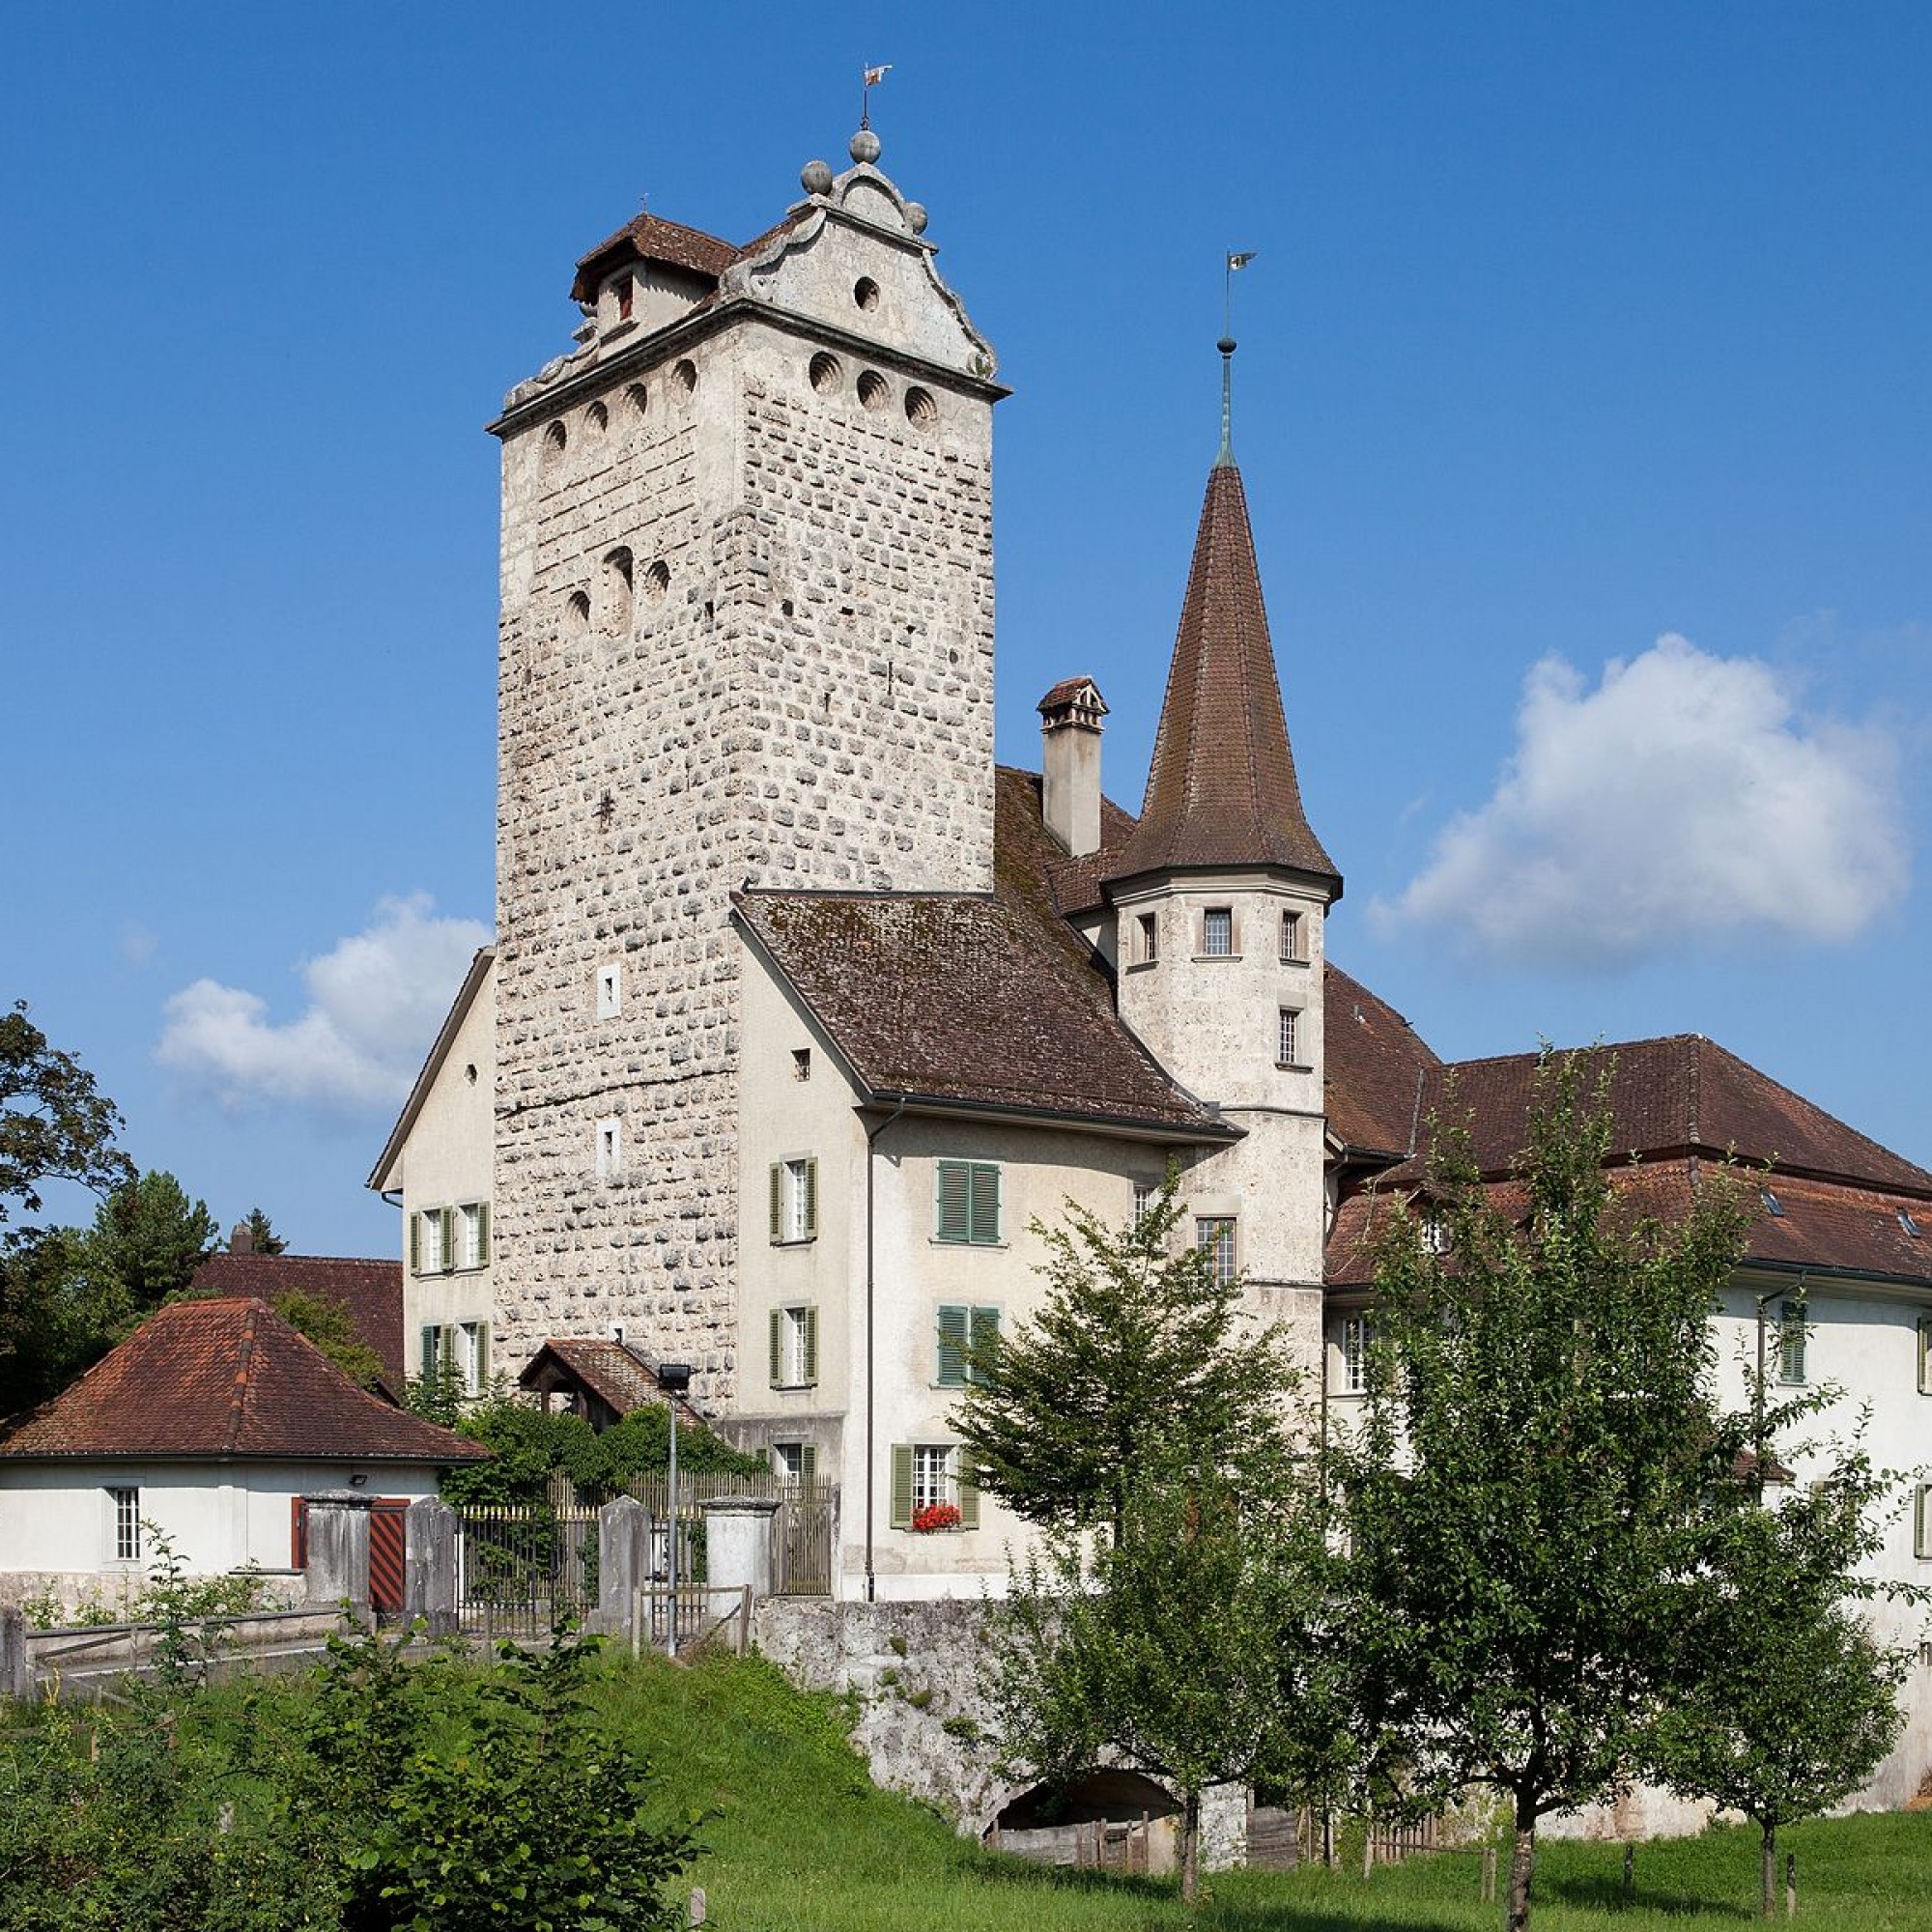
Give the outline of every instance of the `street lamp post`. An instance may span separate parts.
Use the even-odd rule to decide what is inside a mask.
[[[668,1599],[667,1655],[676,1657],[678,1633],[677,1596],[678,1563],[677,1414],[679,1402],[686,1396],[693,1372],[690,1364],[660,1364],[655,1374],[660,1386],[667,1396],[669,1411],[668,1569]]]

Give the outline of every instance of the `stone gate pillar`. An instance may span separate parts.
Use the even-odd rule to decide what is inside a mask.
[[[412,1501],[405,1514],[405,1619],[411,1623],[421,1621],[433,1636],[446,1635],[458,1628],[458,1519],[456,1511],[439,1498],[425,1497]]]
[[[753,1603],[772,1595],[773,1570],[771,1543],[773,1520],[781,1504],[771,1497],[724,1496],[704,1503],[706,1529],[706,1574],[708,1586],[716,1591],[750,1586]]]
[[[335,1606],[348,1603],[353,1615],[366,1622],[369,1612],[370,1498],[357,1492],[329,1492],[305,1497],[306,1601],[311,1605]]]

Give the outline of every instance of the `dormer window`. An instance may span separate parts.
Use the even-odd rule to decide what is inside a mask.
[[[1766,1211],[1774,1217],[1782,1218],[1785,1210],[1777,1196],[1768,1184],[1761,1188],[1761,1202]]]
[[[1919,1224],[1908,1209],[1902,1208],[1897,1210],[1897,1219],[1902,1232],[1910,1237],[1918,1238],[1921,1232]]]

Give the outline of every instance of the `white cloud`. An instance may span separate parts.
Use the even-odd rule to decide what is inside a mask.
[[[1669,634],[1634,661],[1611,660],[1594,692],[1563,659],[1548,656],[1529,671],[1518,719],[1518,745],[1490,800],[1441,832],[1430,864],[1394,903],[1375,907],[1380,922],[1441,930],[1466,951],[1516,963],[1619,965],[1717,942],[1765,939],[1845,942],[1904,898],[1910,857],[1897,790],[1897,745],[1884,729],[1799,720],[1792,691],[1773,667],[1757,659],[1719,659]]]
[[[489,929],[471,920],[433,917],[434,900],[420,894],[382,900],[370,924],[300,968],[309,1002],[301,1016],[283,1024],[270,1019],[268,1002],[257,994],[203,978],[171,997],[166,1005],[167,1021],[156,1052],[159,1062],[210,1087],[232,1105],[261,1098],[359,1110],[401,1101],[418,1069],[476,948],[489,942]]]

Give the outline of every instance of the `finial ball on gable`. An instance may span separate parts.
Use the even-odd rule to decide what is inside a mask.
[[[865,165],[876,162],[881,152],[881,144],[877,135],[868,128],[862,128],[852,136],[849,146],[849,153],[854,162]]]
[[[808,194],[820,195],[828,193],[833,185],[834,174],[829,164],[821,159],[812,159],[807,163],[801,173],[801,185]]]

